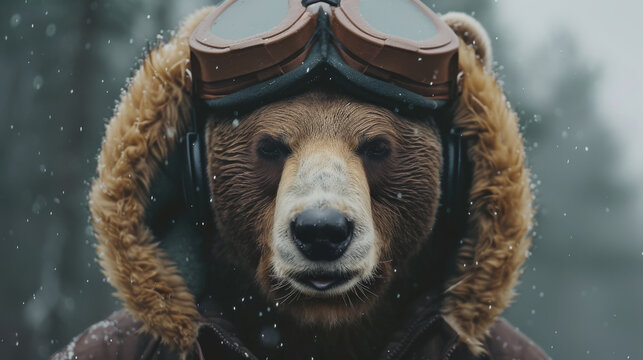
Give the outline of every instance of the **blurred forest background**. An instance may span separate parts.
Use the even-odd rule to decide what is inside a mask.
[[[185,15],[208,2],[204,0],[162,1],[146,0],[57,1],[35,0],[4,0],[0,6],[0,359],[28,359],[45,358],[89,325],[100,320],[119,306],[95,261],[94,240],[88,221],[87,195],[96,165],[96,157],[106,124],[128,76],[132,74],[146,46],[167,37]],[[574,37],[565,27],[554,27],[541,38],[550,40],[527,44],[528,53],[516,56],[520,33],[506,25],[495,1],[442,0],[425,2],[439,13],[456,10],[475,15],[488,30],[495,48],[496,69],[512,105],[518,111],[525,136],[538,206],[533,252],[526,265],[516,302],[505,314],[510,321],[535,340],[554,359],[643,359],[643,300],[643,242],[640,199],[641,185],[620,171],[624,167],[642,167],[641,163],[622,164],[624,146],[609,125],[610,113],[597,106],[597,95],[602,83],[602,65],[589,62]],[[628,94],[636,102],[642,94]]]

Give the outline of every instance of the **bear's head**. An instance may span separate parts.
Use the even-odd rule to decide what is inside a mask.
[[[280,307],[305,322],[331,326],[350,321],[366,312],[386,289],[398,266],[406,264],[428,238],[434,223],[439,200],[442,157],[440,135],[434,119],[408,119],[377,105],[368,104],[334,92],[315,92],[267,105],[239,119],[210,119],[207,129],[208,174],[217,228],[224,248],[229,250],[237,263],[252,274],[268,299],[281,303]]]

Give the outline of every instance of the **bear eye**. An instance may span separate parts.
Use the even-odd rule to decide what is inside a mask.
[[[357,152],[360,156],[364,157],[370,160],[379,161],[384,160],[390,156],[391,150],[390,143],[386,139],[380,138],[376,138],[374,139],[368,140],[363,143],[358,147]]]
[[[259,156],[263,159],[273,161],[282,160],[286,158],[291,152],[290,148],[286,144],[279,140],[269,137],[265,137],[260,140],[258,145],[257,152]]]

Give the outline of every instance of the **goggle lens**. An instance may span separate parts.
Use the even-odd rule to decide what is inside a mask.
[[[237,0],[230,5],[213,23],[211,29],[211,33],[219,38],[232,41],[236,41],[263,34],[280,24],[287,16],[289,8],[289,0]]]
[[[437,35],[438,31],[434,23],[425,14],[414,1],[406,0],[402,1],[382,0],[360,0],[359,3],[361,15],[366,22],[381,33],[387,34],[401,38],[414,41],[425,41]]]

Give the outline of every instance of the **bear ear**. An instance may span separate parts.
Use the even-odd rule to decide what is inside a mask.
[[[486,69],[491,71],[493,60],[491,42],[486,31],[480,23],[472,17],[464,13],[458,12],[450,12],[442,16],[442,20],[446,22],[458,36],[463,40],[466,45],[473,47],[477,55]]]

